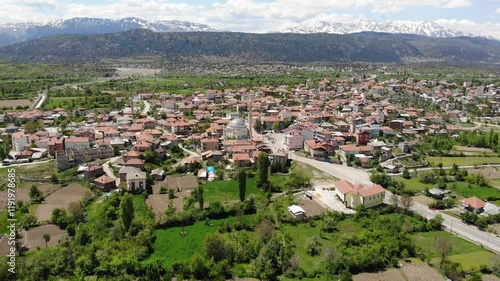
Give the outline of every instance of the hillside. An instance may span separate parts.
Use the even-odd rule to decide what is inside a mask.
[[[159,57],[169,60],[186,60],[223,59],[253,61],[310,62],[318,61],[337,62],[377,62],[396,63],[409,61],[414,62],[479,63],[497,64],[500,60],[500,42],[481,38],[462,37],[448,38],[436,38],[412,35],[377,33],[372,32],[342,35],[332,34],[257,34],[216,32],[162,33],[141,29],[112,34],[76,35],[67,35],[44,38],[15,44],[0,48],[0,59],[8,61],[57,62],[97,62],[104,59],[114,58],[147,57]]]

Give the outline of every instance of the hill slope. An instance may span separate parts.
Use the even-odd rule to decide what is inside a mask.
[[[311,62],[315,61],[342,62],[352,62],[357,61],[372,62],[435,61],[455,63],[500,63],[500,42],[481,38],[460,37],[452,38],[435,38],[411,35],[376,33],[363,33],[342,35],[324,34],[257,34],[214,32],[170,33],[160,33],[142,29],[112,34],[86,35],[66,35],[39,39],[7,46],[0,48],[0,59],[15,61],[55,62],[90,62],[110,58],[149,56],[161,57],[167,59],[194,59],[215,58],[252,61]]]

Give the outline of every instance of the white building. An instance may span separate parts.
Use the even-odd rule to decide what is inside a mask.
[[[300,218],[304,218],[306,217],[306,213],[305,210],[301,207],[296,205],[292,205],[288,207],[288,210],[291,215],[298,219]]]
[[[301,132],[292,132],[290,133],[285,135],[285,144],[288,148],[290,150],[302,149],[303,147],[304,140],[303,136]]]
[[[27,134],[23,132],[14,132],[16,133],[12,133],[12,140],[13,150],[16,151],[21,151],[25,149],[25,147],[29,147],[31,144],[31,135]]]
[[[146,189],[146,173],[138,170],[134,170],[126,174],[127,190],[127,191],[131,192],[142,191]]]
[[[228,125],[224,128],[224,136],[227,140],[227,138],[244,139],[248,139],[249,137],[249,131],[247,126],[243,120],[238,118],[231,120]]]

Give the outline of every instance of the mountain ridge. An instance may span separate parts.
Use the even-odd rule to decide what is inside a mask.
[[[284,33],[294,33],[305,34],[318,33],[341,34],[347,34],[363,32],[376,32],[396,34],[410,34],[427,36],[440,38],[459,37],[464,36],[475,37],[474,35],[458,31],[454,31],[447,29],[432,21],[393,21],[379,22],[371,20],[357,20],[355,21],[342,23],[338,22],[331,22],[323,20],[317,21],[306,21],[305,23],[286,28],[277,32]]]
[[[8,45],[30,40],[53,36],[71,34],[99,34],[114,33],[137,29],[146,29],[158,32],[215,32],[217,30],[207,25],[193,22],[173,20],[157,20],[153,21],[135,17],[130,17],[119,19],[111,19],[80,17],[75,18],[54,20],[48,23],[38,23],[34,22],[24,23],[16,23],[0,24],[0,46]]]
[[[119,33],[80,35],[62,35],[18,43],[0,48],[0,59],[6,61],[71,63],[72,62],[98,62],[108,59],[139,57],[153,57],[169,61],[181,60],[200,61],[208,59],[256,62],[378,62],[391,63],[414,62],[434,62],[472,64],[482,63],[500,64],[500,42],[481,38],[462,37],[444,38],[436,38],[414,35],[408,35],[368,32],[342,35],[330,34],[295,34],[281,33],[259,34],[227,32],[211,32],[169,33],[155,32],[145,29],[136,29]]]

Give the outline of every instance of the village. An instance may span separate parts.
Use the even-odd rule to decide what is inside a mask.
[[[385,205],[402,206],[430,220],[439,215],[444,229],[495,253],[500,253],[499,225],[500,199],[499,144],[461,145],[461,134],[474,132],[495,134],[500,125],[500,89],[493,84],[481,84],[468,81],[461,85],[445,81],[431,81],[414,79],[381,81],[356,76],[349,79],[308,80],[301,84],[234,89],[197,91],[187,95],[164,92],[139,92],[127,97],[116,97],[125,105],[121,109],[108,112],[96,112],[85,108],[68,106],[51,110],[34,109],[22,112],[8,112],[0,115],[4,136],[11,136],[11,149],[3,160],[3,167],[19,167],[20,181],[39,184],[45,199],[35,212],[38,228],[46,228],[56,207],[68,210],[69,203],[99,194],[98,201],[107,200],[113,193],[125,191],[134,194],[148,193],[145,202],[152,210],[157,221],[164,219],[173,211],[182,212],[187,201],[200,185],[215,186],[222,182],[236,178],[239,170],[256,170],[263,154],[279,176],[309,171],[304,182],[292,188],[284,186],[277,187],[274,196],[291,191],[298,199],[297,203],[286,206],[289,213],[278,214],[298,220],[330,211],[351,215],[361,208],[375,208]],[[52,239],[44,241],[42,230],[26,232],[24,243],[29,249],[57,244],[57,238],[66,233],[53,225]],[[453,146],[442,149],[438,147],[425,148],[421,145],[436,139],[459,140]],[[53,174],[21,173],[39,165],[52,165]],[[33,200],[25,187],[20,196],[26,202]],[[480,175],[485,184],[470,180],[470,175]],[[433,179],[423,183],[423,175],[432,175]],[[62,128],[57,125],[60,119],[67,120]],[[463,169],[467,175],[460,180],[458,176]],[[450,202],[451,206],[435,207]],[[469,188],[461,188],[467,181]],[[238,185],[230,186],[237,192]]]

